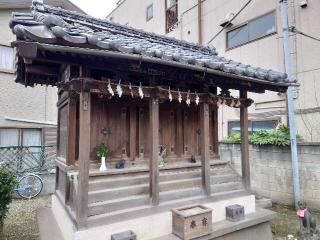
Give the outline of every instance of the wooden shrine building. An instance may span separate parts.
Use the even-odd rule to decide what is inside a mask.
[[[297,84],[288,80],[286,74],[270,70],[254,67],[220,57],[213,46],[202,46],[135,29],[108,21],[48,6],[38,0],[33,2],[32,13],[14,13],[10,25],[17,39],[12,44],[16,49],[16,82],[31,88],[38,84],[58,87],[58,137],[56,194],[78,228],[86,227],[91,219],[97,219],[97,215],[106,216],[114,209],[118,213],[129,207],[137,211],[145,206],[161,206],[168,199],[172,201],[196,196],[204,198],[214,194],[214,179],[218,179],[220,171],[217,165],[229,166],[219,160],[218,135],[218,107],[223,104],[240,110],[241,136],[242,181],[245,187],[241,189],[242,193],[250,190],[250,177],[248,141],[248,115],[247,108],[254,102],[247,97],[248,92],[262,93],[266,91],[285,92],[289,86]],[[189,191],[183,196],[182,190],[188,179],[177,179],[181,169],[187,172],[192,169],[197,169],[196,192]],[[107,160],[108,171],[99,172],[100,161],[96,155],[96,147],[104,142],[109,149]],[[162,183],[171,173],[177,177],[173,185]],[[125,160],[124,168],[116,170],[115,165],[120,160]],[[165,161],[159,168],[159,152]],[[221,190],[230,191],[228,181]],[[123,186],[124,182],[129,185],[137,181],[137,186]],[[192,155],[197,162],[189,162]],[[240,93],[233,97],[230,91]],[[116,185],[118,190],[110,192]],[[166,190],[172,191],[166,195]]]

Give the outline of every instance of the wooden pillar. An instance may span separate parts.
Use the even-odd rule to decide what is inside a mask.
[[[213,151],[215,156],[219,156],[219,144],[218,135],[219,137],[218,128],[218,106],[216,105],[214,106],[213,107],[212,114],[212,118],[213,124],[212,122],[213,140]]]
[[[150,196],[152,200],[152,204],[155,205],[159,205],[159,165],[158,161],[159,151],[159,101],[158,97],[156,93],[153,93],[149,101],[149,116],[150,145],[151,143],[150,152]]]
[[[200,106],[200,133],[201,155],[201,163],[202,169],[201,167],[202,177],[202,186],[205,193],[205,194],[210,195],[211,193],[210,172],[210,161],[209,163],[210,157],[210,151],[209,147],[210,143],[209,130],[209,107],[208,103],[202,103]]]
[[[184,152],[183,139],[183,112],[181,108],[179,108],[177,109],[176,120],[176,153],[178,157],[180,157],[182,156]]]
[[[249,152],[249,147],[248,134],[249,136],[248,129],[248,110],[246,106],[241,106],[240,109],[240,118],[241,138],[241,158],[242,174],[242,178],[244,185],[248,191],[249,190],[250,190],[250,173]],[[241,92],[240,90],[240,98],[247,98],[247,91],[242,90]]]
[[[218,113],[218,109],[219,111],[217,104],[216,104],[212,106],[212,125],[213,143],[213,151],[215,156],[219,156],[219,132],[218,128],[219,130],[218,124],[219,126]],[[212,93],[215,95],[217,95],[217,87],[213,87],[215,88],[212,88]]]
[[[137,121],[136,106],[134,105],[130,107],[130,160],[135,160],[137,154],[136,149],[137,130]]]
[[[78,183],[78,187],[76,203],[76,221],[78,229],[85,228],[87,223],[88,209],[88,195],[89,177],[90,155],[91,117],[91,96],[89,92],[81,92],[80,95],[79,121],[80,126],[79,129],[79,146],[80,144],[79,153],[79,162],[78,169],[79,167]]]
[[[67,164],[68,166],[73,165],[75,165],[76,151],[76,120],[77,102],[76,98],[72,97],[69,97],[68,104],[68,111],[67,130]]]

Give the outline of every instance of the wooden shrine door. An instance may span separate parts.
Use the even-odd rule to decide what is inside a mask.
[[[167,160],[171,160],[169,159],[172,158],[176,157],[176,142],[175,144],[176,138],[176,113],[173,104],[160,104],[159,117],[159,144],[165,148],[166,150],[166,156]]]

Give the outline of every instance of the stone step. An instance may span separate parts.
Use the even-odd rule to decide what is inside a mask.
[[[139,175],[130,176],[116,177],[94,178],[90,178],[89,187],[89,191],[93,191],[101,189],[116,188],[120,187],[137,185],[147,183],[149,182],[149,174],[141,174]],[[185,171],[161,172],[159,178],[161,182],[173,180],[187,179],[191,179],[201,177],[201,170],[194,170],[192,171]],[[228,167],[220,168],[222,167],[216,169],[212,169],[211,176],[219,176],[229,174],[234,174],[233,170]]]
[[[93,191],[89,191],[88,196],[89,194],[88,202],[90,203],[99,202],[121,198],[129,197],[135,195],[144,194],[148,194],[149,188],[149,184],[140,184],[138,185],[128,186],[116,188],[105,189]]]
[[[207,198],[209,197],[202,195],[193,196],[177,199],[172,199],[174,200],[160,202],[160,205],[156,208],[150,204],[147,204],[139,206],[135,206],[114,211],[102,213],[100,214],[89,216],[88,221],[89,225],[94,226],[98,225],[102,223],[105,224],[113,222],[122,221],[123,219],[127,219],[134,218],[138,216],[148,214],[149,211],[159,211],[167,209],[168,210],[172,208],[180,207],[186,205],[196,204],[198,203],[205,204]],[[243,189],[239,189],[235,190],[228,190],[221,192],[211,193],[210,199],[218,198],[216,200],[231,198],[237,196],[247,195],[248,193]]]
[[[93,191],[101,189],[106,189],[123,187],[127,186],[131,186],[150,183],[149,182],[149,175],[145,174],[140,174],[142,175],[132,176],[125,176],[121,178],[109,178],[101,179],[101,178],[89,181],[89,191]]]
[[[203,191],[200,185],[198,186],[200,187],[195,187],[182,189],[178,189],[161,192],[160,193],[160,200],[161,202],[170,201],[177,199],[181,199],[191,197],[202,195],[203,195]],[[211,190],[212,194],[213,194],[226,191],[240,190],[244,189],[243,185],[241,182],[235,181],[237,182],[230,182],[224,183],[214,184],[211,186]]]
[[[196,195],[198,196],[186,197],[182,199],[177,199],[166,201],[160,202],[160,206],[164,206],[171,205],[176,203],[180,203],[182,201],[197,200],[201,200],[207,198],[207,196],[203,195]],[[247,194],[247,191],[244,189],[238,189],[234,190],[226,191],[213,193],[212,192],[211,197],[226,197],[230,195],[236,196],[238,194]]]
[[[149,204],[150,200],[149,194],[145,194],[141,195],[136,195],[128,197],[111,200],[100,202],[92,203],[88,205],[89,209],[89,216],[97,215],[99,214],[103,214],[109,212],[117,211],[123,209],[129,208],[136,207]]]
[[[89,193],[89,203],[99,202],[109,200],[120,198],[129,197],[135,195],[144,194],[148,194],[149,190],[149,182],[145,183],[126,186],[122,186],[118,187],[111,186],[104,188],[96,189],[98,188],[91,187]],[[187,188],[199,188],[201,185],[201,178],[199,177],[197,178],[191,178],[175,180],[166,181],[160,182],[160,192],[184,189]],[[214,187],[214,185],[228,182],[233,182],[238,180],[238,176],[235,174],[228,174],[230,175],[211,176],[211,183]]]
[[[117,178],[130,177],[142,175],[149,175],[149,170],[150,169],[146,168],[136,167],[138,168],[117,169],[109,169],[108,172],[104,172],[94,171],[90,172],[90,180],[105,179],[109,179],[109,178],[113,179]],[[200,171],[201,167],[198,163],[196,166],[192,167],[184,167],[178,168],[168,167],[160,168],[160,174],[173,173]],[[212,174],[218,173],[220,171],[233,170],[229,167],[228,161],[219,161],[219,162],[213,165],[211,165],[211,170]]]
[[[198,178],[175,180],[160,182],[160,192],[173,190],[177,189],[192,188],[196,188],[201,186],[201,177],[196,177]],[[232,182],[236,182],[240,180],[239,179],[238,175],[234,174],[226,174],[228,175],[211,176],[210,180],[212,185],[217,184]]]
[[[211,191],[212,193],[216,193],[226,191],[238,190],[245,189],[242,182],[238,181],[234,181],[236,182],[228,182],[219,184],[215,184],[211,186]]]

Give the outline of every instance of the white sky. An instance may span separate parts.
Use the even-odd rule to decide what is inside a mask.
[[[104,18],[116,7],[116,3],[120,0],[70,0],[84,11],[90,15],[96,17],[100,18]]]

